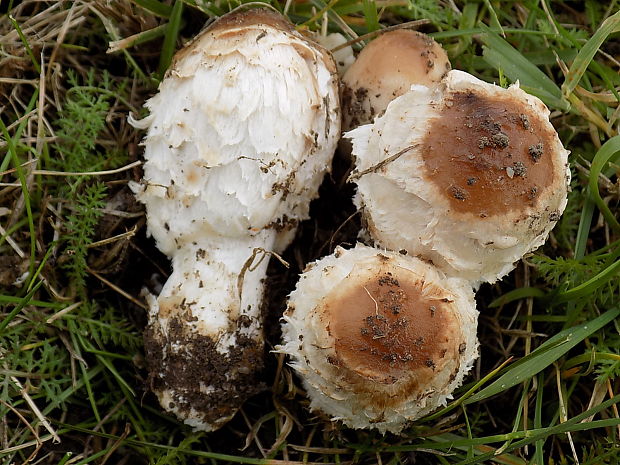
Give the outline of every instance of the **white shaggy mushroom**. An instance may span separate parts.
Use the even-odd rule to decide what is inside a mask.
[[[494,282],[512,270],[515,263],[527,253],[542,245],[566,206],[570,173],[567,161],[568,151],[564,149],[555,130],[548,120],[549,111],[540,100],[527,94],[514,84],[507,89],[486,83],[460,71],[451,71],[439,87],[412,86],[410,91],[391,102],[385,113],[372,124],[360,127],[346,134],[352,141],[357,170],[351,177],[357,184],[356,206],[362,208],[368,232],[378,245],[393,250],[404,250],[431,260],[446,273],[468,279],[476,285],[483,281]]]
[[[390,101],[408,91],[413,84],[431,86],[439,83],[451,68],[447,54],[441,46],[429,36],[416,31],[398,29],[384,33],[365,46],[343,76],[342,97],[343,129],[347,130],[372,122],[373,118],[383,113]]]
[[[293,367],[302,379],[311,402],[310,409],[321,411],[353,428],[375,428],[382,432],[400,432],[409,421],[417,419],[442,406],[460,384],[477,356],[476,326],[478,313],[475,308],[473,292],[468,282],[458,278],[448,278],[431,265],[418,259],[357,244],[353,250],[337,248],[336,252],[308,266],[290,297],[283,324],[283,344],[278,351],[291,355]]]
[[[149,296],[149,320],[145,341],[151,386],[163,407],[196,429],[214,430],[230,419],[246,398],[261,389],[255,375],[262,366],[264,350],[261,315],[263,286],[269,253],[282,251],[289,244],[298,222],[308,216],[309,204],[329,167],[340,130],[336,67],[329,53],[297,33],[285,18],[268,10],[256,9],[222,17],[177,54],[156,95],[145,104],[151,115],[132,124],[146,130],[143,183],[133,186],[139,200],[147,206],[148,232],[155,238],[158,248],[172,259],[173,271],[158,297]]]

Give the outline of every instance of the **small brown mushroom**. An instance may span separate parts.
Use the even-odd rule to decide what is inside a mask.
[[[384,33],[367,45],[359,54],[356,60],[343,76],[342,104],[343,110],[343,130],[348,130],[363,124],[371,123],[373,118],[383,113],[392,100],[409,90],[412,84],[431,86],[439,82],[451,68],[447,55],[441,46],[429,36],[415,31],[401,29]]]

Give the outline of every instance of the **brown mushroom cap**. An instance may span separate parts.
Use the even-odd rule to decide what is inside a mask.
[[[523,255],[542,245],[566,206],[568,182],[570,178],[566,151],[548,118],[549,112],[542,102],[514,85],[506,89],[482,81],[464,72],[452,70],[437,87],[415,86],[391,103],[383,116],[376,118],[373,124],[360,127],[346,134],[352,139],[357,171],[351,176],[359,186],[355,203],[362,208],[367,230],[375,243],[393,250],[403,250],[431,261],[447,274],[471,280],[476,285],[483,281],[494,282],[509,272]]]
[[[557,134],[543,114],[532,112],[530,105],[523,99],[509,93],[491,96],[472,91],[458,91],[444,99],[437,118],[431,121],[419,150],[423,158],[427,181],[433,183],[456,212],[470,213],[484,218],[493,215],[504,215],[527,206],[536,209],[540,194],[560,182],[564,182],[565,170],[557,167],[557,159],[549,152],[556,147]]]
[[[385,384],[391,384],[403,378],[411,377],[417,389],[420,380],[432,376],[432,371],[444,369],[458,358],[458,344],[453,343],[460,337],[459,323],[450,307],[451,301],[436,284],[425,282],[424,278],[408,270],[396,268],[389,264],[384,267],[370,270],[366,273],[352,272],[347,278],[347,282],[337,287],[325,297],[322,311],[330,334],[334,339],[335,359],[333,363],[360,376]]]
[[[348,130],[371,121],[385,110],[390,101],[408,91],[412,84],[431,86],[439,82],[451,67],[447,55],[441,46],[430,37],[415,31],[401,29],[384,33],[367,45],[360,53],[343,77],[342,105],[343,109],[343,129]]]
[[[325,413],[355,428],[376,428],[382,431],[399,432],[408,421],[419,418],[443,404],[455,388],[459,386],[477,355],[476,325],[477,317],[472,289],[465,280],[446,277],[433,266],[416,258],[359,245],[347,251],[338,247],[335,253],[314,263],[303,273],[295,291],[291,294],[283,328],[284,345],[279,350],[292,356],[292,364],[302,379],[311,401],[311,408]]]

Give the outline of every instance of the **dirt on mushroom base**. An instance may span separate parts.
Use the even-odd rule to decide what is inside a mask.
[[[217,342],[210,338],[195,334],[188,334],[186,321],[173,316],[169,321],[165,341],[162,337],[161,329],[150,326],[145,330],[144,337],[147,366],[149,373],[149,387],[156,392],[169,391],[174,393],[167,407],[185,418],[195,418],[206,424],[214,424],[233,415],[246,399],[264,390],[267,384],[259,376],[262,370],[264,355],[263,342],[245,336],[238,330],[234,333],[237,343],[229,348],[227,354],[222,354],[217,351]],[[219,386],[223,388],[210,390],[209,386]],[[245,371],[238,367],[253,367]],[[239,326],[243,326],[243,322],[239,321]],[[187,364],[188,359],[193,361]]]

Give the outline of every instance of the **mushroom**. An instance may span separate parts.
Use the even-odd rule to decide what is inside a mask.
[[[309,265],[302,275],[295,290],[291,293],[283,324],[283,344],[278,350],[292,356],[291,365],[302,379],[311,402],[310,409],[323,412],[353,428],[370,428],[397,433],[410,421],[422,417],[445,403],[455,388],[459,386],[477,356],[476,326],[478,313],[475,308],[473,292],[468,282],[458,278],[448,278],[430,264],[416,258],[359,245],[349,250],[338,247],[335,253]]]
[[[316,33],[311,37],[315,40],[322,46],[330,51],[338,47],[342,46],[344,47],[332,52],[332,54],[336,63],[339,76],[344,75],[348,69],[355,61],[355,57],[351,45],[344,46],[347,42],[346,37],[340,33],[332,33],[326,34]]]
[[[335,63],[327,51],[300,35],[284,17],[262,8],[228,14],[212,24],[176,55],[156,95],[145,104],[151,115],[140,121],[131,120],[135,127],[147,129],[143,183],[132,185],[138,199],[146,205],[149,234],[155,238],[158,248],[171,258],[173,271],[158,297],[149,296],[149,323],[144,337],[150,383],[162,406],[191,426],[207,431],[216,429],[231,418],[246,398],[262,388],[255,378],[263,363],[264,346],[260,313],[268,254],[281,252],[291,240],[298,222],[308,217],[309,203],[328,169],[340,133],[338,87]]]
[[[350,176],[357,184],[356,205],[363,210],[367,231],[377,244],[388,249],[400,250],[429,259],[446,273],[471,280],[476,285],[483,281],[494,282],[509,272],[523,255],[542,245],[566,206],[570,173],[567,161],[567,154],[549,120],[549,111],[541,101],[513,85],[506,89],[482,81],[462,71],[450,71],[440,87],[412,86],[410,91],[391,102],[383,116],[346,134],[352,141],[357,170]]]
[[[398,29],[384,33],[364,47],[353,64],[348,69],[343,78],[342,100],[343,116],[343,129],[347,130],[372,122],[373,118],[385,111],[390,101],[406,92],[414,84],[429,86],[437,84],[451,68],[447,55],[441,46],[429,36],[418,32],[404,29]]]

